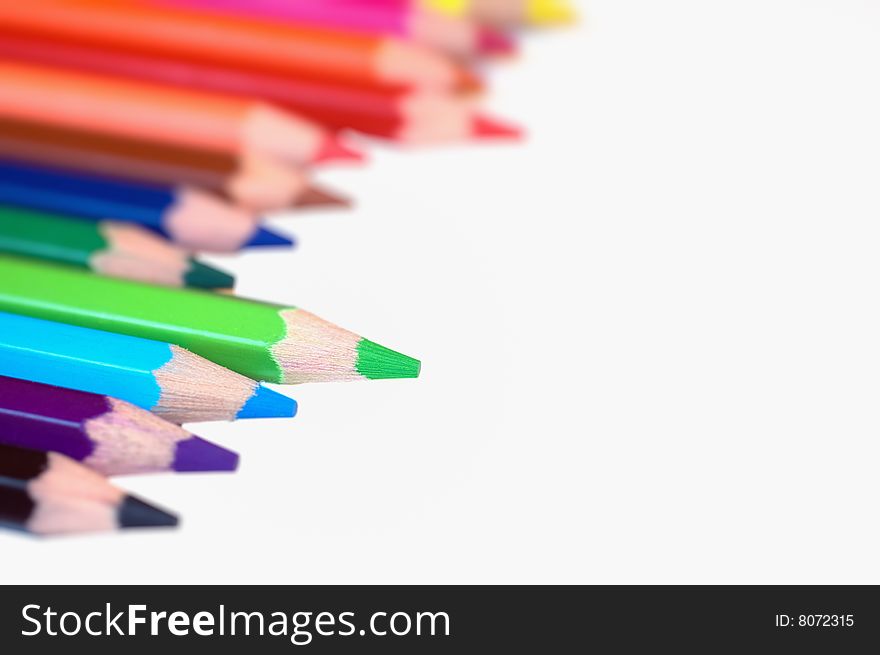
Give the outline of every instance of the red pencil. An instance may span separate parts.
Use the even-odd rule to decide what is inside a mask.
[[[296,79],[277,74],[240,71],[209,65],[102,49],[86,44],[57,43],[41,39],[10,36],[0,33],[0,57],[48,66],[65,67],[96,73],[259,99],[289,110],[335,129],[350,129],[407,143],[432,143],[470,138],[515,138],[521,135],[518,129],[482,115],[477,108],[477,100],[474,96],[422,90],[384,90],[349,87],[326,82]]]

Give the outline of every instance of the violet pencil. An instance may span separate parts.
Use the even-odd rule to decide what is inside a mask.
[[[237,454],[194,435],[179,426],[124,401],[111,397],[14,378],[0,376],[0,444],[61,453],[104,475],[114,475],[172,471],[182,472],[201,471],[233,471],[239,463]]]

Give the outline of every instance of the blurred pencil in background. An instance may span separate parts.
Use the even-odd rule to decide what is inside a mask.
[[[32,0],[26,3],[0,3],[0,32],[45,38],[53,41],[89,43],[102,48],[209,63],[230,68],[279,73],[302,78],[315,78],[345,84],[387,87],[417,87],[449,90],[478,88],[481,84],[472,71],[429,49],[395,38],[291,26],[273,22],[156,5],[135,0]]]
[[[248,151],[241,155],[138,138],[131,138],[73,127],[0,117],[0,153],[9,158],[33,164],[76,169],[82,172],[170,186],[188,185],[214,192],[245,208],[258,212],[288,208],[333,207],[348,206],[347,198],[311,183],[310,175],[302,168],[284,165],[270,158]]]
[[[470,58],[480,55],[509,55],[515,51],[515,42],[502,32],[480,25],[464,16],[438,12],[413,0],[358,1],[354,0],[325,0],[318,2],[311,0],[157,0],[157,3],[193,7],[210,11],[280,20],[288,23],[372,34],[385,34],[399,37],[454,56]]]
[[[514,27],[524,25],[545,26],[570,23],[574,21],[576,16],[574,9],[569,0],[420,0],[427,6],[454,16],[467,16],[484,23],[501,27]],[[352,0],[365,3],[373,0]],[[374,0],[383,4],[386,0]]]
[[[9,38],[0,33],[0,55],[42,66],[69,67],[101,76],[97,79],[138,79],[150,83],[221,93],[251,101],[257,99],[296,113],[336,130],[351,129],[409,144],[433,144],[469,139],[516,138],[521,135],[519,129],[484,114],[479,108],[479,99],[469,95],[415,88],[385,89],[342,85],[321,80],[290,79],[279,73],[247,70],[232,70],[215,64],[177,60],[142,54],[101,49],[91,44],[65,43],[34,39]],[[36,116],[45,121],[72,123],[96,129],[118,129],[113,125],[98,128],[93,121],[74,118],[52,106],[42,93],[31,100],[29,107],[15,106],[12,110],[19,116]],[[134,131],[148,136],[155,128],[137,119],[140,115],[130,114],[125,133],[132,133],[131,123],[136,123]],[[91,104],[94,99],[76,90],[65,96],[74,102]],[[116,111],[127,111],[128,100],[122,97],[116,105]],[[270,151],[269,147],[257,144],[250,149],[263,153]],[[193,139],[176,133],[176,141]],[[3,111],[3,98],[0,90],[0,115]],[[259,135],[271,133],[260,126]],[[117,85],[116,95],[125,90]],[[111,106],[100,100],[103,107]],[[22,94],[30,90],[24,86]]]
[[[360,157],[330,140],[334,137],[312,123],[253,100],[85,73],[0,59],[0,116],[75,128],[241,155],[255,153],[295,164],[331,158],[338,154],[346,158]]]
[[[47,535],[109,531],[140,527],[172,527],[178,524],[178,517],[135,497],[126,494],[97,473],[63,455],[53,452],[47,453],[0,444],[0,524],[39,535]]]
[[[156,235],[135,225],[109,221],[82,221],[0,205],[0,252],[67,264],[105,275],[171,286],[187,286],[208,289],[231,289],[234,285],[234,277],[228,273],[193,259],[189,254]]]
[[[217,252],[233,252],[245,247],[288,246],[293,243],[290,239],[261,227],[255,215],[200,190],[186,187],[178,188],[116,180],[65,170],[42,167],[0,159],[0,203],[31,210],[55,213],[81,219],[96,220],[109,219],[134,223],[163,234],[184,248]]]

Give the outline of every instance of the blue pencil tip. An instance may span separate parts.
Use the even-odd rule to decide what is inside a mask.
[[[253,234],[250,240],[244,245],[247,247],[267,247],[276,246],[274,247],[285,246],[290,247],[294,245],[294,239],[263,228],[258,228]]]
[[[237,418],[263,418],[294,417],[297,411],[297,404],[295,400],[259,384],[254,393],[237,414]]]

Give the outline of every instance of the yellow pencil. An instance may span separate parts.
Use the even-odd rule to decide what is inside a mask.
[[[569,0],[422,0],[425,5],[436,10],[458,16],[469,16],[486,23],[502,26],[512,26],[522,24],[542,26],[571,23],[576,19],[576,13]]]

